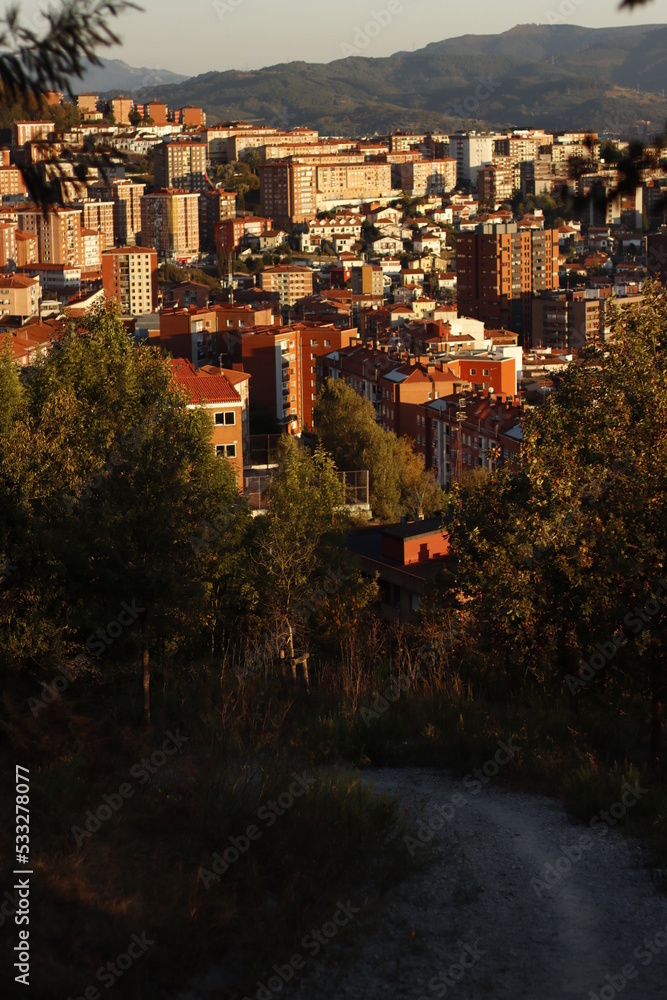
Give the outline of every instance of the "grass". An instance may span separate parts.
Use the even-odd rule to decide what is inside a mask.
[[[118,718],[112,719],[83,715],[73,691],[40,716],[37,729],[10,703],[5,744],[0,759],[6,788],[11,786],[16,761],[31,769],[31,861],[35,871],[31,900],[33,941],[39,942],[39,960],[33,964],[31,984],[37,996],[81,996],[89,985],[101,985],[96,971],[126,951],[134,933],[155,942],[123,977],[122,997],[149,999],[170,993],[207,969],[214,968],[227,997],[241,996],[264,971],[295,953],[305,933],[330,919],[341,899],[381,896],[399,876],[403,825],[396,802],[365,790],[358,778],[339,768],[316,773],[290,752],[261,738],[253,750],[237,747],[212,730],[210,719],[179,726],[177,716],[164,718],[149,732]],[[163,746],[167,729],[189,737],[180,750],[149,776],[141,762]],[[9,859],[14,835],[6,825],[0,837],[3,859]],[[0,946],[9,967],[14,934],[4,934]],[[88,836],[85,819],[93,829],[101,805],[103,822]],[[108,818],[104,808],[109,801],[118,807]],[[119,796],[121,786],[131,786],[131,797]]]

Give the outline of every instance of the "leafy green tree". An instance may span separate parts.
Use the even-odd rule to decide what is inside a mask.
[[[313,454],[292,438],[284,438],[278,472],[270,486],[268,514],[258,519],[252,548],[259,617],[277,642],[292,653],[303,640],[312,596],[325,578],[328,567],[335,564],[340,547],[340,532],[347,519],[342,486],[331,458],[320,445]]]
[[[342,380],[327,380],[317,400],[314,417],[319,439],[332,456],[337,467],[343,470],[368,470],[370,474],[371,503],[375,517],[386,522],[398,520],[402,514],[421,508],[425,514],[430,514],[442,506],[442,491],[438,488],[433,476],[424,469],[423,459],[414,452],[411,442],[383,429],[377,424],[375,411],[370,401],[360,396]]]
[[[621,712],[627,699],[643,698],[646,708],[652,763],[659,770],[666,676],[664,613],[656,599],[664,579],[667,545],[667,331],[667,292],[647,286],[644,305],[614,314],[611,342],[585,350],[582,363],[568,368],[548,406],[535,410],[525,421],[522,467],[518,473],[507,467],[474,484],[464,495],[462,509],[452,520],[453,545],[460,563],[454,590],[466,598],[464,617],[472,618],[476,662],[493,664],[493,675],[516,687],[530,684],[574,698],[585,708],[593,698]],[[601,648],[609,653],[606,669],[593,669]]]
[[[211,589],[202,572],[211,570],[210,558],[202,559],[196,542],[213,510],[221,516],[237,503],[236,479],[229,463],[216,458],[211,443],[212,424],[207,411],[189,409],[187,400],[174,388],[170,364],[152,349],[135,347],[116,313],[110,307],[70,326],[60,345],[34,371],[25,386],[26,408],[22,426],[14,431],[12,446],[22,460],[11,495],[15,532],[27,526],[25,541],[15,536],[22,553],[17,578],[21,626],[14,625],[14,643],[5,649],[20,647],[29,657],[57,651],[57,637],[62,648],[85,645],[95,658],[104,652],[105,638],[96,639],[97,629],[114,620],[126,604],[136,610],[133,624],[118,641],[116,660],[126,648],[142,654],[146,720],[150,721],[150,654],[167,639],[197,632]],[[9,457],[3,453],[3,480],[6,485],[11,466]],[[225,537],[216,539],[215,550],[220,557]]]

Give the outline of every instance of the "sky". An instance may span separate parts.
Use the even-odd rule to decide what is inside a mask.
[[[142,0],[137,0],[144,12],[126,12],[115,24],[124,44],[101,54],[121,59],[136,67],[161,68],[192,76],[212,70],[253,69],[288,61],[329,62],[347,55],[386,56],[400,50],[413,50],[442,39],[465,34],[495,34],[522,23],[558,24],[565,23],[597,27],[647,23],[667,24],[667,0],[655,0],[631,13],[619,11],[620,0],[513,0],[507,5],[494,0],[448,3],[441,0]],[[37,19],[47,0],[24,0],[19,4],[25,20]]]

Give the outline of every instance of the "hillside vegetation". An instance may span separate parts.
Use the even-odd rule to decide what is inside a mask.
[[[658,25],[597,29],[568,26],[522,25],[500,35],[460,37],[434,43],[419,51],[397,53],[388,58],[349,57],[325,65],[297,62],[251,71],[209,72],[179,84],[138,92],[139,97],[155,96],[176,107],[191,103],[204,106],[210,122],[241,118],[262,120],[282,128],[305,123],[325,133],[364,133],[398,128],[447,130],[464,125],[495,127],[540,125],[546,128],[581,128],[617,132],[640,118],[661,128],[667,118],[667,101],[663,95],[667,65],[667,26]],[[491,83],[492,95],[480,103],[475,97],[481,78]]]

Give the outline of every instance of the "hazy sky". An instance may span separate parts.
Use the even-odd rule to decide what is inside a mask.
[[[125,14],[117,23],[124,45],[107,53],[136,66],[158,67],[190,75],[221,69],[253,69],[293,60],[328,62],[349,54],[384,56],[399,50],[419,48],[431,42],[467,33],[485,34],[504,31],[519,23],[573,23],[595,27],[645,23],[667,23],[667,0],[655,0],[631,14],[619,12],[620,0],[512,0],[508,5],[492,0],[449,3],[438,0],[142,0],[137,0],[145,10]],[[25,18],[34,17],[46,0],[24,0],[19,4]]]

